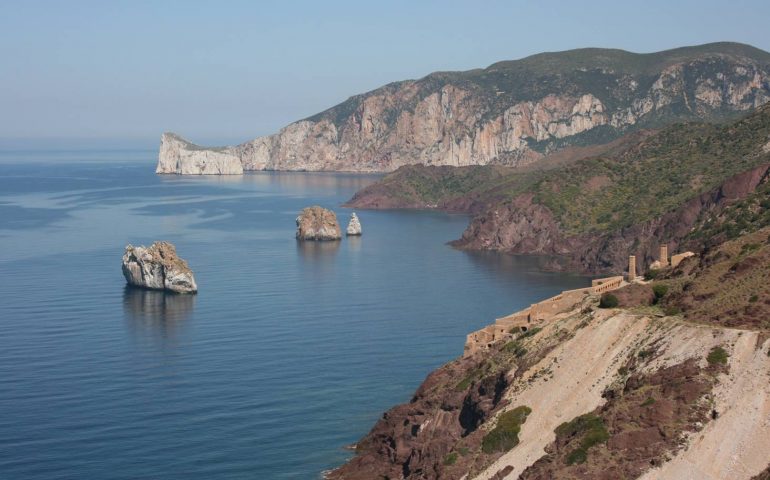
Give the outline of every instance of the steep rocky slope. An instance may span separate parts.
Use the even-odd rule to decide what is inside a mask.
[[[764,478],[770,463],[770,336],[767,323],[732,321],[733,312],[721,311],[722,315],[704,315],[698,305],[682,301],[682,292],[711,288],[715,278],[748,257],[758,260],[742,263],[744,275],[766,277],[770,264],[769,228],[710,249],[704,256],[687,259],[678,269],[660,273],[668,290],[655,287],[656,295],[631,295],[639,301],[622,308],[600,309],[597,296],[589,295],[539,328],[516,333],[483,350],[448,363],[430,374],[409,402],[389,410],[356,446],[356,457],[328,475],[333,479],[614,479],[619,478],[670,479],[695,478],[707,480]],[[770,291],[760,286],[749,292],[744,283],[722,279],[724,295],[744,295],[742,303],[770,304]],[[673,304],[682,304],[682,313],[669,309]],[[653,288],[634,285],[625,288]]]
[[[596,156],[577,160],[565,165],[512,169],[503,167],[479,166],[462,168],[413,166],[403,168],[356,194],[347,205],[358,208],[404,207],[409,208],[437,208],[476,214],[461,239],[453,243],[460,248],[501,250],[515,253],[559,256],[560,267],[597,273],[621,271],[629,254],[635,254],[644,266],[654,259],[660,243],[667,242],[672,250],[685,248],[699,250],[709,242],[733,236],[752,227],[770,224],[770,203],[765,202],[770,161],[770,108],[765,106],[737,121],[720,126],[698,123],[676,124],[656,132],[640,132]]]
[[[584,49],[540,54],[514,61],[499,62],[486,68],[462,72],[437,72],[420,79],[393,83],[350,99],[314,116],[291,124],[277,133],[236,146],[207,150],[168,134],[163,136],[157,171],[161,173],[201,173],[201,158],[207,154],[223,164],[241,163],[243,170],[324,170],[386,172],[408,164],[443,165],[524,165],[566,146],[605,143],[633,129],[657,127],[680,119],[724,120],[770,101],[770,54],[749,46],[733,43],[716,43],[647,54],[638,54],[612,49]],[[223,168],[222,173],[235,171]]]

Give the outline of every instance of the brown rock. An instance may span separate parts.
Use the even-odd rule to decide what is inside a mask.
[[[341,230],[335,214],[333,211],[317,206],[304,208],[296,220],[297,228],[296,235],[296,239],[301,240],[332,241],[341,239]]]

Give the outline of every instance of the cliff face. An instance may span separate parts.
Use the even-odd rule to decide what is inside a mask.
[[[235,150],[230,148],[214,149],[205,149],[191,143],[172,133],[164,133],[162,136],[158,162],[155,173],[162,174],[173,174],[238,175],[243,173],[243,167]]]
[[[666,271],[659,281],[666,291],[654,306],[651,285],[634,284],[612,292],[622,299],[637,299],[623,308],[599,309],[597,295],[587,294],[524,332],[515,329],[431,373],[408,402],[390,409],[357,445],[355,458],[327,476],[334,480],[352,480],[377,478],[494,480],[580,478],[645,478],[754,479],[770,467],[766,452],[770,444],[770,344],[765,306],[770,303],[770,291],[762,282],[745,282],[765,276],[770,260],[770,245],[765,241],[770,230],[765,229],[724,244]],[[527,412],[516,425],[509,422],[511,413]],[[628,289],[646,290],[646,295],[622,295]],[[735,269],[736,259],[743,267]]]
[[[461,238],[452,244],[460,248],[498,250],[521,254],[556,255],[561,263],[552,266],[592,273],[611,273],[624,269],[629,254],[635,255],[644,269],[656,256],[659,244],[666,242],[673,249],[698,250],[746,231],[770,224],[770,203],[765,201],[770,187],[770,106],[764,106],[737,121],[718,126],[692,123],[671,125],[657,132],[636,134],[628,141],[595,157],[583,158],[557,168],[521,168],[478,166],[461,168],[413,166],[403,168],[357,193],[347,205],[356,208],[435,208],[476,214]]]
[[[220,150],[178,148],[175,137],[163,135],[158,167],[158,173],[199,173],[203,151],[230,165],[237,157],[244,170],[282,170],[387,172],[409,164],[464,166],[494,164],[517,166],[530,163],[548,153],[570,145],[583,145],[609,141],[633,129],[659,126],[677,119],[724,119],[770,101],[770,54],[745,45],[720,43],[647,54],[635,54],[618,50],[586,49],[537,55],[516,61],[498,63],[482,70],[434,73],[424,78],[395,83],[358,96],[307,119],[289,125],[276,134]]]

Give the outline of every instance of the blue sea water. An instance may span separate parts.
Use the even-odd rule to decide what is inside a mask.
[[[465,335],[503,315],[565,289],[588,285],[587,278],[543,273],[536,259],[457,251],[445,243],[459,236],[469,220],[466,216],[414,211],[358,211],[365,235],[332,243],[298,243],[294,238],[294,220],[301,207],[318,204],[334,209],[345,226],[350,212],[339,205],[378,176],[313,173],[257,173],[234,177],[155,176],[153,151],[85,151],[0,152],[0,479],[314,479],[350,457],[345,447],[363,436],[388,407],[407,400],[429,371],[461,354]],[[125,244],[148,244],[157,239],[172,241],[194,270],[200,291],[195,297],[126,289],[119,265]]]

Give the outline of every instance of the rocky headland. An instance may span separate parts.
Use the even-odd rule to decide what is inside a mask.
[[[296,239],[306,241],[329,241],[340,240],[342,236],[341,231],[336,215],[333,211],[317,206],[313,206],[303,209],[296,219],[297,230],[296,231]]]
[[[548,316],[505,329],[478,349],[466,349],[465,355],[431,372],[409,401],[386,412],[367,435],[356,444],[356,455],[345,465],[327,474],[332,480],[397,479],[493,480],[534,479],[678,479],[682,478],[751,480],[765,477],[770,469],[770,352],[770,326],[765,311],[770,303],[770,286],[759,280],[770,267],[770,229],[765,228],[712,247],[673,266],[647,274],[650,279],[597,294],[590,287],[566,303],[560,300]],[[624,299],[622,306],[601,309],[600,297],[611,295]],[[537,305],[551,305],[552,298]]]
[[[158,290],[164,290],[177,293],[197,293],[197,286],[193,274],[186,261],[177,256],[175,246],[168,242],[157,241],[149,247],[127,245],[122,260],[122,269],[124,277],[130,286]]]
[[[435,72],[421,79],[396,82],[357,96],[314,116],[290,124],[276,134],[260,137],[236,146],[217,148],[199,147],[170,132],[162,136],[157,173],[226,174],[262,170],[389,172],[410,164],[462,166],[489,165],[523,166],[565,148],[607,143],[630,132],[657,127],[683,120],[727,120],[770,101],[770,54],[750,46],[724,42],[644,54],[611,49],[583,49],[534,55],[520,60],[499,62],[486,68],[460,72]]]
[[[402,168],[356,194],[346,205],[355,208],[428,208],[475,214],[469,226],[454,245],[460,248],[496,250],[520,254],[548,255],[554,257],[553,268],[595,273],[622,272],[630,253],[645,267],[655,260],[660,242],[665,242],[675,249],[699,251],[712,244],[770,224],[770,205],[762,199],[770,190],[770,107],[764,106],[737,121],[718,126],[700,123],[675,124],[655,132],[638,133],[596,155],[554,164],[515,169],[497,166],[447,167],[411,166]]]

